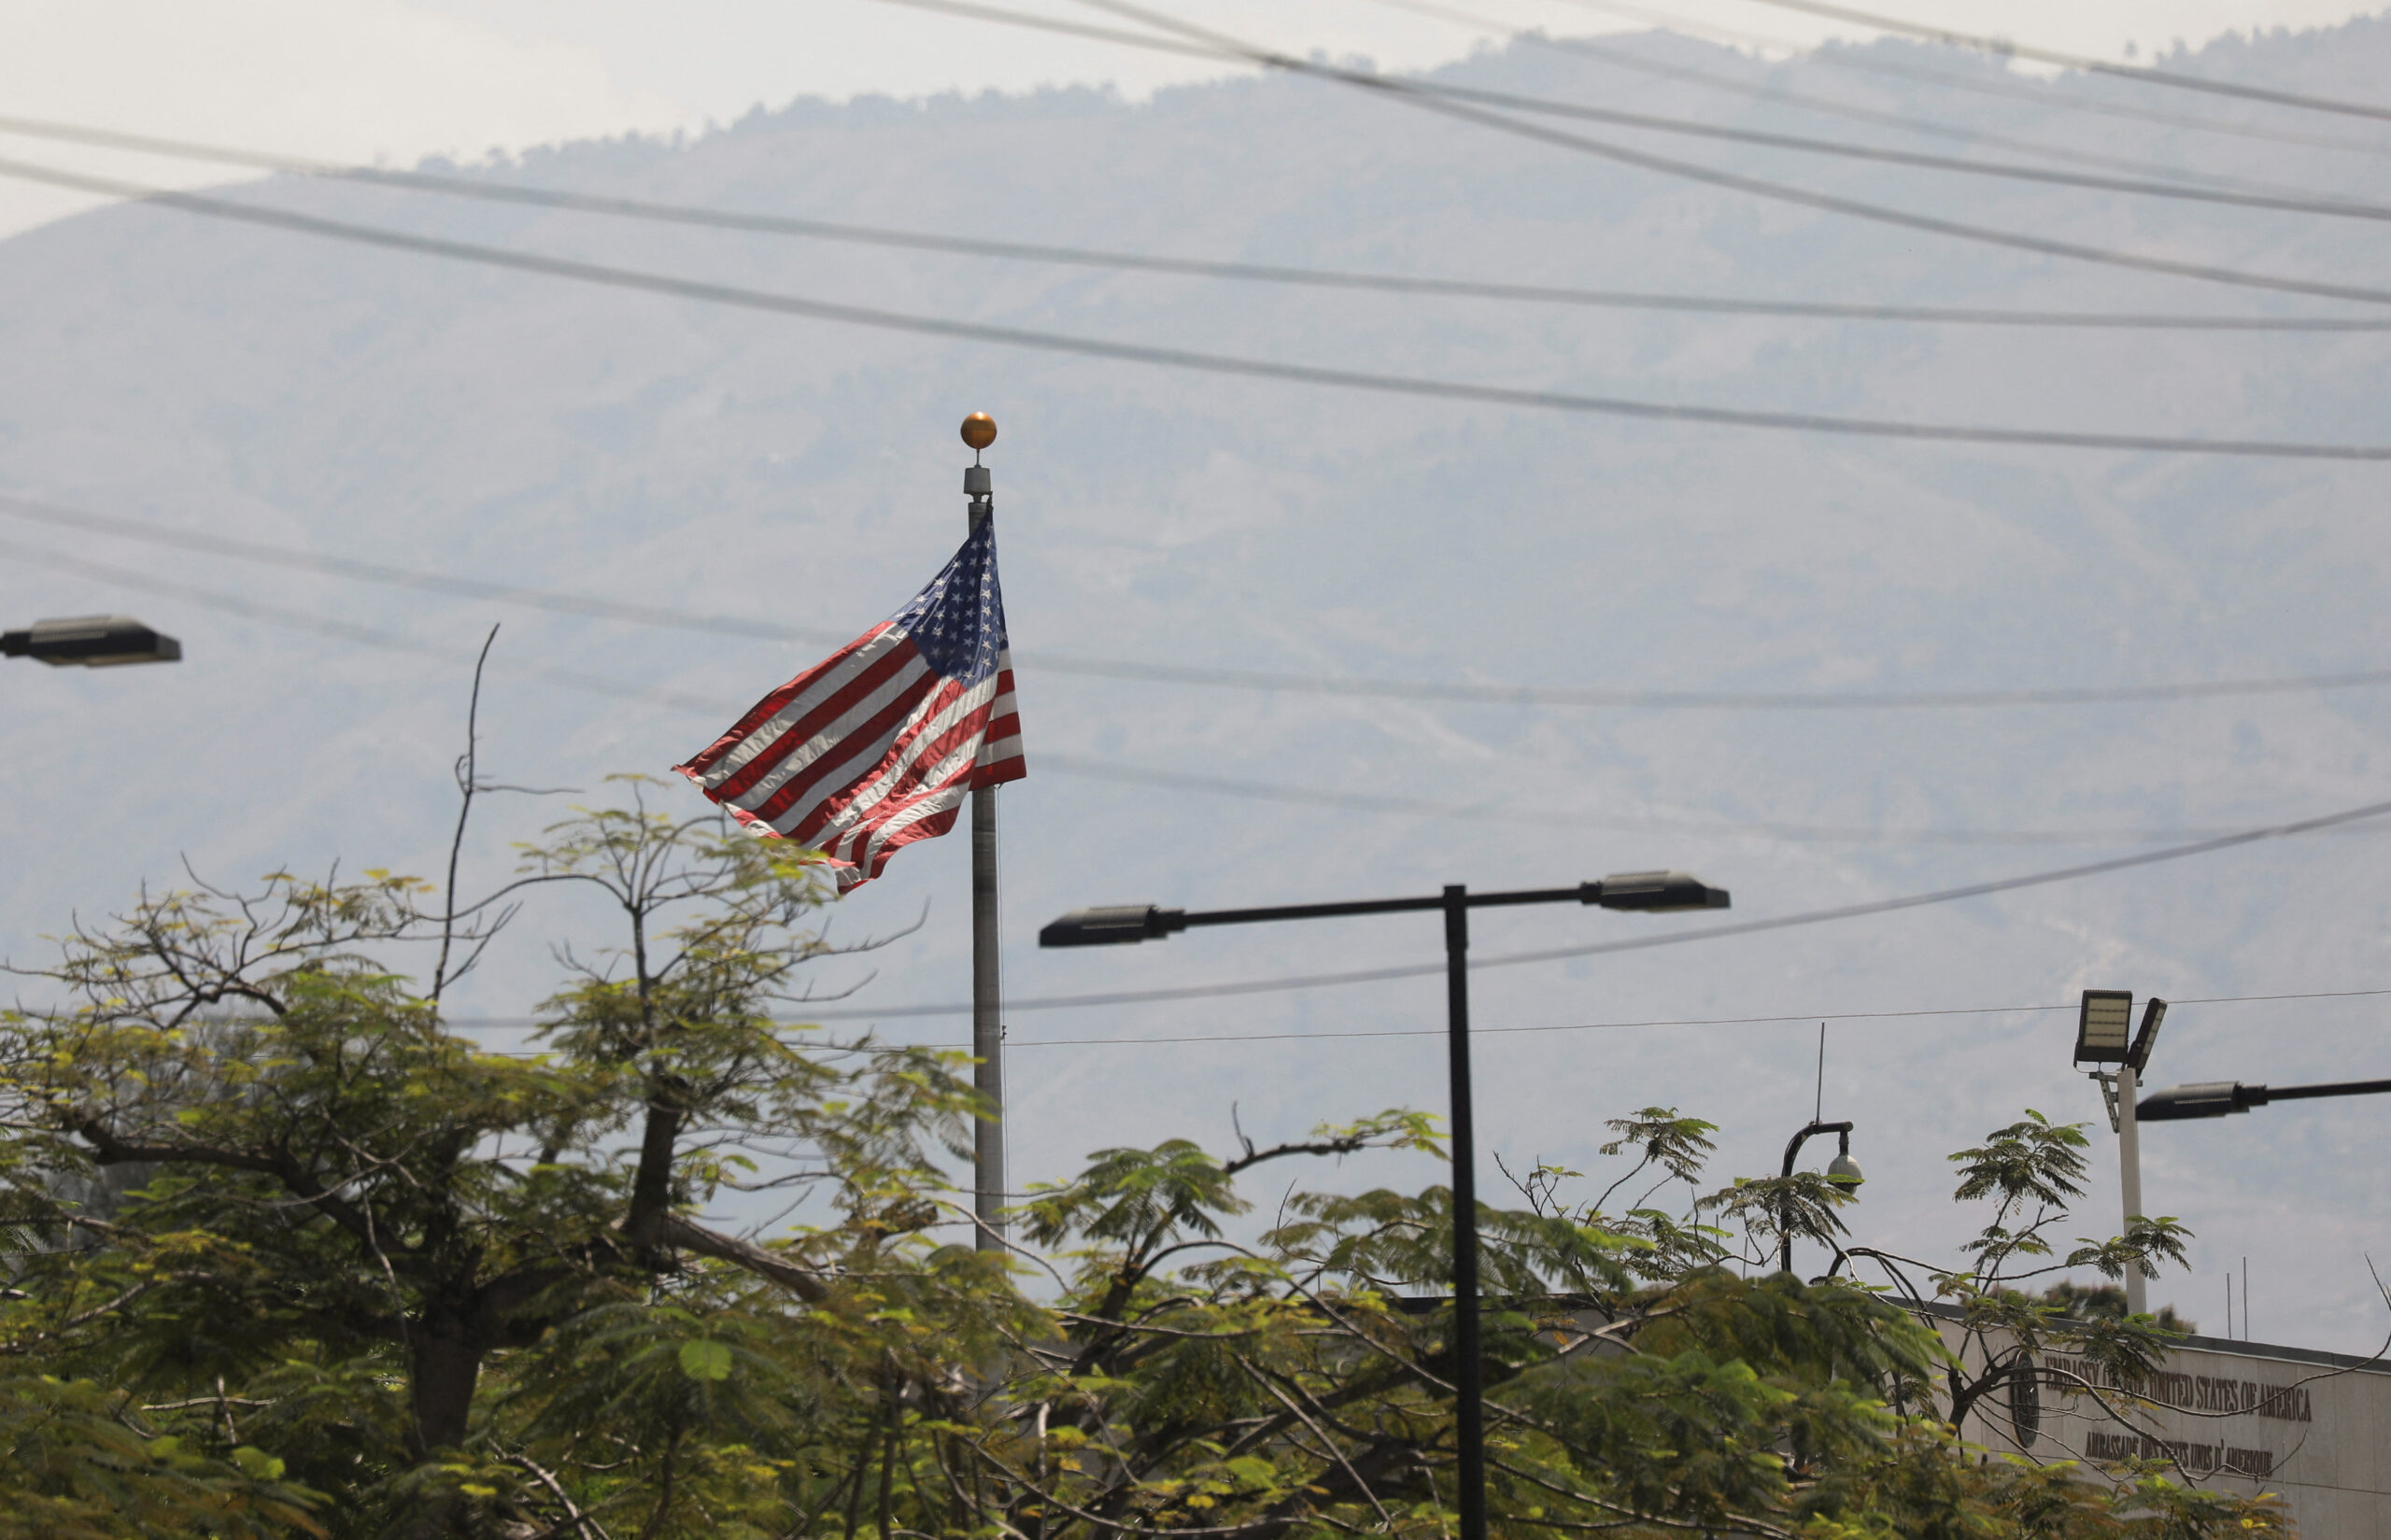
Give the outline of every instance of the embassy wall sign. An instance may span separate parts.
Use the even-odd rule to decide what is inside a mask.
[[[2129,1459],[2166,1460],[2176,1478],[2207,1489],[2279,1496],[2302,1540],[2375,1540],[2391,1535],[2391,1362],[2249,1342],[2188,1335],[2162,1356],[2156,1373],[2140,1376],[2056,1351],[2029,1360],[2040,1373],[2012,1377],[1998,1392],[1976,1401],[1960,1434],[1975,1444],[2046,1462],[2075,1460],[2092,1467]],[[1936,1308],[1930,1319],[1972,1370],[2016,1352],[2014,1343],[1962,1334],[1953,1316]]]

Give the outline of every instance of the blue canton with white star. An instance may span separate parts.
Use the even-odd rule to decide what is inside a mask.
[[[906,631],[926,661],[938,672],[969,686],[993,676],[1007,641],[996,558],[992,516],[981,519],[949,564],[907,606],[891,618],[893,624]]]

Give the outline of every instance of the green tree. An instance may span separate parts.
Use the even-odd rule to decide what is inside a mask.
[[[2129,1268],[2155,1279],[2165,1264],[2182,1264],[2188,1230],[2174,1217],[2135,1218],[2123,1236],[2078,1240],[2062,1256],[2053,1233],[2070,1219],[2069,1202],[2082,1195],[2087,1139],[2081,1124],[2057,1124],[2031,1109],[2025,1117],[1949,1158],[1961,1169],[1955,1199],[1990,1205],[1987,1222],[1957,1267],[1935,1265],[1877,1248],[1853,1247],[1850,1255],[1877,1264],[1898,1292],[1916,1303],[1933,1297],[1958,1307],[1961,1342],[1944,1367],[1945,1415],[1959,1427],[1972,1415],[1997,1420],[2022,1444],[2032,1443],[2044,1389],[2088,1403],[2124,1426],[2132,1426],[2136,1397],[2115,1387],[2137,1385],[2159,1367],[2159,1353],[2183,1332],[2172,1313],[2129,1315],[2119,1288],[2112,1308],[2103,1291],[2050,1280],[2055,1274],[2088,1268],[2110,1279],[2122,1279]],[[2097,1378],[2043,1362],[2053,1351],[2087,1362]],[[2035,1283],[2046,1284],[2038,1298],[2028,1291]]]
[[[198,885],[142,898],[112,924],[71,932],[55,965],[37,971],[59,1003],[9,1014],[0,1036],[11,1219],[57,1243],[21,1257],[8,1330],[76,1377],[183,1413],[200,1440],[254,1437],[286,1449],[293,1475],[358,1513],[407,1513],[433,1528],[502,1491],[495,1470],[545,1482],[511,1429],[550,1426],[513,1383],[483,1393],[489,1360],[569,1340],[662,1427],[690,1418],[777,1427],[750,1380],[720,1370],[750,1335],[750,1289],[818,1307],[841,1270],[933,1212],[911,1194],[935,1183],[936,1151],[967,1131],[971,1095],[937,1054],[879,1049],[837,1060],[800,1051],[770,1012],[822,943],[797,929],[825,896],[808,854],[739,836],[714,818],[673,819],[648,810],[634,804],[577,816],[524,853],[522,875],[477,905],[425,907],[423,883],[376,871],[345,883],[272,874],[253,896]],[[459,941],[477,949],[497,927],[472,925],[531,886],[594,887],[621,915],[620,942],[587,960],[571,954],[535,1057],[493,1053],[443,1026],[435,997]],[[710,1227],[693,1216],[755,1173],[793,1198],[827,1188],[844,1222],[767,1247]],[[109,1216],[66,1200],[104,1173],[133,1169],[145,1180]],[[411,946],[438,952],[433,991],[417,996],[381,955]],[[642,1448],[667,1491],[688,1476],[679,1435]],[[658,1351],[674,1372],[656,1390]]]
[[[824,946],[812,925],[827,893],[809,855],[647,810],[633,781],[630,805],[579,813],[525,850],[516,880],[474,904],[391,874],[146,894],[116,921],[74,930],[34,981],[49,996],[0,1021],[0,1215],[14,1247],[0,1328],[0,1533],[615,1537],[868,1535],[876,1540],[1268,1540],[1356,1533],[1446,1540],[1454,1499],[1447,1190],[1289,1191],[1273,1223],[1254,1225],[1238,1183],[1256,1168],[1437,1147],[1432,1120],[1402,1109],[1222,1156],[1183,1141],[1098,1151],[1077,1179],[1032,1194],[1012,1263],[948,1240],[969,1215],[941,1170],[966,1161],[973,1099],[952,1056],[808,1039],[774,1021]],[[1944,1349],[1898,1293],[1746,1267],[1788,1230],[1897,1271],[1920,1265],[1844,1241],[1846,1192],[1809,1174],[1733,1182],[1677,1213],[1652,1196],[1702,1179],[1712,1127],[1668,1109],[1616,1121],[1604,1185],[1549,1166],[1525,1174],[1519,1207],[1482,1206],[1493,1505],[1503,1535],[2191,1536],[2270,1528],[2271,1510],[2128,1469],[2110,1481],[1971,1450],[1943,1416],[2000,1382]],[[2015,1289],[2080,1174],[2080,1135],[2030,1117],[1961,1155],[1961,1196],[1997,1210],[1967,1266],[1923,1273],[1980,1328],[2146,1357],[2164,1340],[2156,1323],[2064,1321]],[[565,884],[603,896],[621,928],[605,950],[566,953],[535,1055],[494,1054],[444,1023],[442,995],[501,933],[508,907]],[[811,1222],[735,1235],[701,1216],[736,1192],[798,1204]],[[2103,1270],[2166,1257],[2166,1224],[2073,1254]]]

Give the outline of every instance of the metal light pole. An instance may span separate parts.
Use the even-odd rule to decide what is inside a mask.
[[[2120,1062],[2116,1072],[2117,1126],[2121,1177],[2121,1194],[2124,1225],[2129,1232],[2136,1219],[2144,1213],[2139,1163],[2139,1142],[2135,1069],[2130,1062]],[[2147,1312],[2146,1281],[2139,1265],[2129,1264],[2125,1270],[2124,1284],[2129,1313],[2136,1315]]]
[[[2153,996],[2147,1003],[2141,1027],[2130,1035],[2132,994],[2129,991],[2085,990],[2081,1001],[2074,1063],[2114,1063],[2115,1073],[2094,1070],[2091,1077],[2101,1085],[2115,1130],[2118,1135],[2123,1220],[2127,1233],[2144,1213],[2140,1176],[2136,1087],[2138,1075],[2145,1067],[2168,1008],[2165,1001]],[[2146,1314],[2146,1283],[2139,1265],[2129,1265],[2123,1279],[2129,1314]]]
[[[1830,1122],[1813,1121],[1793,1136],[1786,1148],[1781,1173],[1784,1178],[1790,1179],[1801,1149],[1808,1138],[1818,1134],[1835,1133],[1840,1137],[1838,1153],[1830,1166],[1828,1175],[1831,1181],[1854,1189],[1864,1180],[1858,1163],[1850,1156],[1850,1135],[1854,1125],[1850,1121]],[[1792,1236],[1790,1227],[1781,1224],[1780,1271],[1792,1272]]]
[[[130,616],[97,615],[39,620],[27,629],[0,632],[0,657],[27,657],[51,666],[106,667],[177,661],[182,657],[179,642]]]
[[[1202,911],[1139,905],[1086,909],[1067,913],[1040,930],[1040,947],[1130,944],[1196,927],[1398,912],[1441,911],[1446,948],[1453,1221],[1453,1345],[1458,1477],[1459,1540],[1486,1540],[1487,1531],[1472,1093],[1468,1037],[1467,918],[1470,908],[1573,902],[1616,910],[1661,911],[1729,908],[1730,895],[1678,870],[1619,874],[1573,887],[1471,894],[1464,884],[1449,885],[1437,896]]]
[[[974,1146],[974,1204],[977,1250],[1000,1250],[1004,1242],[1003,1211],[1007,1191],[1003,1110],[1003,1032],[1000,1005],[997,789],[983,785],[969,792],[970,820],[974,1084],[993,1114],[976,1124]],[[965,470],[964,489],[968,499],[967,529],[975,530],[993,515],[992,475],[979,457],[997,438],[997,425],[985,413],[973,413],[963,421],[960,437],[974,452],[974,464]]]

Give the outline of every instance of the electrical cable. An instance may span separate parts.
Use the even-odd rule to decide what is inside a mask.
[[[1752,300],[1408,276],[1149,255],[1050,244],[1016,242],[679,205],[488,181],[481,178],[338,164],[252,150],[32,119],[0,116],[0,134],[470,198],[484,201],[706,228],[966,256],[1227,280],[1517,303],[1804,318],[2070,329],[2327,332],[2391,331],[2391,318],[2244,317],[1892,305]]]
[[[2284,193],[2096,176],[2003,162],[1976,161],[1758,130],[1554,101],[1499,91],[1406,81],[1421,94],[1460,102],[1716,141],[1951,174],[2263,210],[2374,220],[2391,219],[2391,207],[2308,192]]]
[[[1613,396],[1494,386],[1253,359],[1184,348],[1114,342],[1034,329],[958,320],[775,293],[369,226],[0,159],[0,176],[129,198],[216,219],[619,289],[867,328],[1222,375],[1266,379],[1383,394],[1614,417],[1921,442],[2318,460],[2391,462],[2391,446],[1994,428],[1669,403]]]
[[[2241,287],[2377,304],[2391,303],[2391,290],[2285,277],[2094,247],[1931,216],[1722,170],[1522,120],[1424,90],[1412,82],[1273,52],[1119,0],[1076,0],[1080,4],[1213,42],[1254,64],[1366,91],[1385,100],[1507,134],[1652,172],[1776,201],[1916,231],[2043,255]],[[881,0],[895,5],[1033,24],[1017,14],[953,0]]]
[[[1472,954],[1466,965],[1473,971],[1689,944],[1906,911],[2184,859],[2391,813],[2391,801],[2383,801],[2327,814],[2157,851],[1884,899],[1617,940],[1504,954]],[[1448,965],[1439,962],[1175,987],[1012,999],[1009,1010],[1044,1010],[1230,997],[1335,987],[1444,974]],[[888,1019],[969,1014],[970,1005],[937,1003],[819,1013],[818,1019]]]
[[[2008,58],[2020,58],[2166,88],[2190,91],[2299,109],[2391,122],[2391,106],[2327,98],[2250,86],[2149,67],[2118,64],[2094,57],[1939,28],[1817,0],[1751,0],[1759,4]]]
[[[1763,933],[1901,911],[2160,864],[2353,824],[2391,812],[2391,800],[2234,833],[2154,851],[1884,899],[1637,938],[1506,954],[1474,954],[1467,963],[1472,970],[1530,965]],[[1007,1012],[1227,997],[1355,984],[1443,973],[1442,962],[1212,984],[1072,996],[1008,999]],[[878,1009],[818,1013],[821,1020],[969,1015],[972,1005],[906,1004]],[[542,668],[540,675],[584,687],[623,687],[573,671]],[[684,697],[697,709],[727,710],[713,700]],[[673,702],[672,692],[644,691],[642,698]],[[374,634],[358,628],[343,628],[354,641]],[[254,606],[251,613],[272,616],[271,607]]]
[[[1430,799],[1316,790],[1136,766],[1043,750],[1037,756],[1040,773],[1385,815],[1626,832],[1662,832],[1804,843],[2031,846],[2173,843],[2231,831],[2199,829],[2088,829],[2062,830],[1897,829],[1806,826],[1783,823],[1589,816],[1549,809],[1528,812]],[[445,645],[90,560],[0,539],[0,556],[256,620],[315,632],[356,644],[465,663],[477,661],[476,650]],[[692,694],[549,665],[508,663],[508,668],[571,688],[707,716],[733,715],[743,705],[726,697]],[[2385,826],[2356,823],[2317,832],[2359,835],[2391,832]]]
[[[1726,125],[1670,116],[1625,111],[1508,92],[1410,78],[1401,84],[1420,95],[1666,134],[1932,171],[2134,195],[2331,217],[2391,220],[2391,207],[2299,190],[2268,189],[2237,191],[2228,187],[2134,180],[2001,162],[1974,161]],[[1286,69],[1285,55],[1260,56],[1269,50],[1237,51],[1224,47],[1224,56]],[[1079,0],[1083,4],[1131,14],[1106,0]],[[2088,164],[2088,158],[2077,154],[2072,161]],[[1365,78],[1382,81],[1392,78],[1372,74]]]
[[[338,620],[177,581],[158,579],[136,572],[0,539],[0,555],[139,591],[185,600],[200,607],[310,631],[361,645],[466,663],[476,660],[477,649],[447,646],[395,632]],[[609,677],[549,666],[530,665],[522,671],[577,689],[694,713],[713,714],[740,710],[721,698],[636,685]]]
[[[1631,832],[1666,832],[1697,836],[1754,837],[1790,843],[2042,846],[2104,844],[2167,844],[2230,833],[2223,828],[1989,829],[1891,829],[1752,821],[1590,817],[1557,809],[1513,810],[1497,805],[1473,806],[1450,799],[1404,798],[1321,790],[1103,761],[1040,750],[1039,765],[1078,777],[1227,797],[1427,819]],[[2374,835],[2391,833],[2391,825],[2361,824],[2319,832]]]
[[[1577,38],[1553,37],[1540,31],[1516,28],[1434,0],[1375,0],[1383,7],[1439,20],[1519,45],[1587,59],[1654,78],[1692,83],[1761,103],[1964,144],[1990,146],[2073,164],[2100,165],[2142,176],[2291,197],[2335,200],[2335,195],[2311,190],[2180,168],[2091,151],[2080,146],[2054,146],[1984,130],[1870,108],[1775,85],[1759,85],[1709,71],[1642,58],[1634,52]]]
[[[1470,1035],[1531,1034],[1651,1028],[1971,1017],[2077,1011],[2079,1002],[2062,1004],[1865,1011],[1820,1011],[1721,1018],[1668,1018],[1504,1026],[1472,1026]],[[1216,1042],[1294,1041],[1414,1037],[1445,1037],[1445,1027],[1411,1028],[1334,1029],[1310,1032],[1184,1034],[1119,1038],[1009,1038],[1008,1047],[1084,1046],[1118,1047]],[[2371,989],[2172,1000],[2172,1006],[2381,996],[2391,994],[2391,989]],[[446,1024],[455,1027],[531,1028],[550,1024],[544,1017],[451,1017]],[[779,1023],[785,1026],[808,1026],[827,1018],[814,1017]],[[952,1045],[967,1053],[969,1045]]]
[[[1093,658],[1032,650],[1014,653],[1024,671],[1279,693],[1507,706],[1696,710],[1891,710],[2044,707],[2238,699],[2391,685],[2391,668],[2266,678],[2011,689],[1880,692],[1743,692],[1594,688],[1319,676]],[[95,533],[233,560],[575,615],[714,634],[836,646],[854,639],[856,629],[810,628],[750,617],[684,610],[477,579],[280,546],[47,503],[0,492],[0,516],[88,535]]]
[[[1989,78],[1875,57],[1864,50],[1821,47],[1691,19],[1677,13],[1618,0],[1560,0],[1580,8],[1700,39],[1773,49],[1827,68],[1931,85],[1985,96],[2030,102],[2045,108],[2150,123],[2231,137],[2379,156],[2391,149],[2385,142],[2300,133],[2085,98],[2014,78]]]

